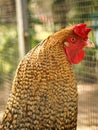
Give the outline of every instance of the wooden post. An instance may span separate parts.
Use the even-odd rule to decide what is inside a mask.
[[[27,52],[29,51],[30,47],[29,41],[28,26],[27,10],[27,0],[16,0],[16,6],[17,20],[17,24],[18,36],[19,50],[20,59],[22,59]]]

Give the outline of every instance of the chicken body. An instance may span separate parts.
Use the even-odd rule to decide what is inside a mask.
[[[36,47],[29,52],[24,58],[21,62],[16,72],[16,74],[13,82],[12,91],[8,101],[6,109],[3,117],[2,124],[2,129],[5,130],[76,130],[77,120],[77,104],[78,100],[77,93],[77,87],[76,82],[72,68],[68,60],[62,47],[64,42],[66,38],[66,34],[64,30],[60,33],[64,35],[61,35],[57,33],[49,37]]]

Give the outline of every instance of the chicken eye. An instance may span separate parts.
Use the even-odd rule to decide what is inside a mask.
[[[76,39],[77,38],[73,37],[71,38],[71,42],[75,43]]]

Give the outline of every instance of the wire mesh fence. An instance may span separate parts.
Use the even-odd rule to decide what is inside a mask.
[[[1,120],[3,111],[4,111],[5,106],[8,99],[12,83],[13,76],[18,62],[18,58],[17,37],[16,20],[15,1],[11,0],[3,0],[5,1],[0,0],[0,122]]]
[[[0,24],[5,24],[3,23],[8,24],[16,23],[15,22],[15,12],[16,14],[15,5],[15,1],[11,0],[3,0],[5,1],[0,0]]]
[[[52,0],[48,1],[44,0],[39,0],[35,1],[31,0],[28,0],[28,10],[29,30],[30,46],[32,47],[39,43],[42,40],[54,32],[60,29],[61,28],[65,27],[69,24],[84,23],[84,22],[88,24],[88,26],[93,27],[93,32],[94,33],[90,34],[90,38],[96,43],[96,48],[94,49],[86,49],[86,56],[83,62],[76,66],[73,66],[76,76],[78,83],[78,91],[79,95],[78,108],[78,130],[84,129],[85,130],[97,130],[98,128],[98,106],[97,102],[98,94],[98,49],[97,51],[98,46],[98,42],[97,38],[98,34],[98,1],[96,0]],[[0,111],[1,113],[4,109],[9,93],[11,86],[14,73],[16,69],[16,67],[19,61],[18,58],[19,58],[18,51],[18,47],[17,42],[18,44],[17,35],[17,29],[15,28],[16,24],[16,19],[15,2],[11,1],[12,0],[6,0],[6,6],[4,2],[2,7],[2,1],[0,1],[0,19],[1,17],[0,26],[0,30],[3,30],[4,28],[8,28],[4,30],[7,31],[11,31],[7,34],[11,34],[8,36],[4,34],[6,33],[0,34],[4,36],[0,39],[2,42],[3,46],[9,44],[8,48],[3,50],[0,47],[0,55],[1,59],[0,60],[1,64],[0,65],[0,74],[1,72],[0,79]],[[4,39],[7,39],[7,42],[3,43]],[[10,28],[8,25],[11,24]],[[13,28],[14,26],[14,30],[13,32]],[[14,36],[12,35],[14,32]],[[10,16],[9,14],[10,11]],[[9,50],[8,52],[6,51]]]

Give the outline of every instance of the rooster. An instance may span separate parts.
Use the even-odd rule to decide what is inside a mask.
[[[93,42],[88,39],[88,33],[93,29],[85,27],[87,25],[83,23],[72,26],[67,27],[57,32],[50,36],[39,44],[28,53],[24,58],[19,65],[13,82],[11,94],[8,100],[7,106],[3,116],[2,123],[2,130],[76,130],[77,122],[77,110],[78,102],[77,85],[74,74],[72,68],[72,64],[77,64],[82,61],[85,55],[83,48],[88,46],[89,47],[94,47]]]

